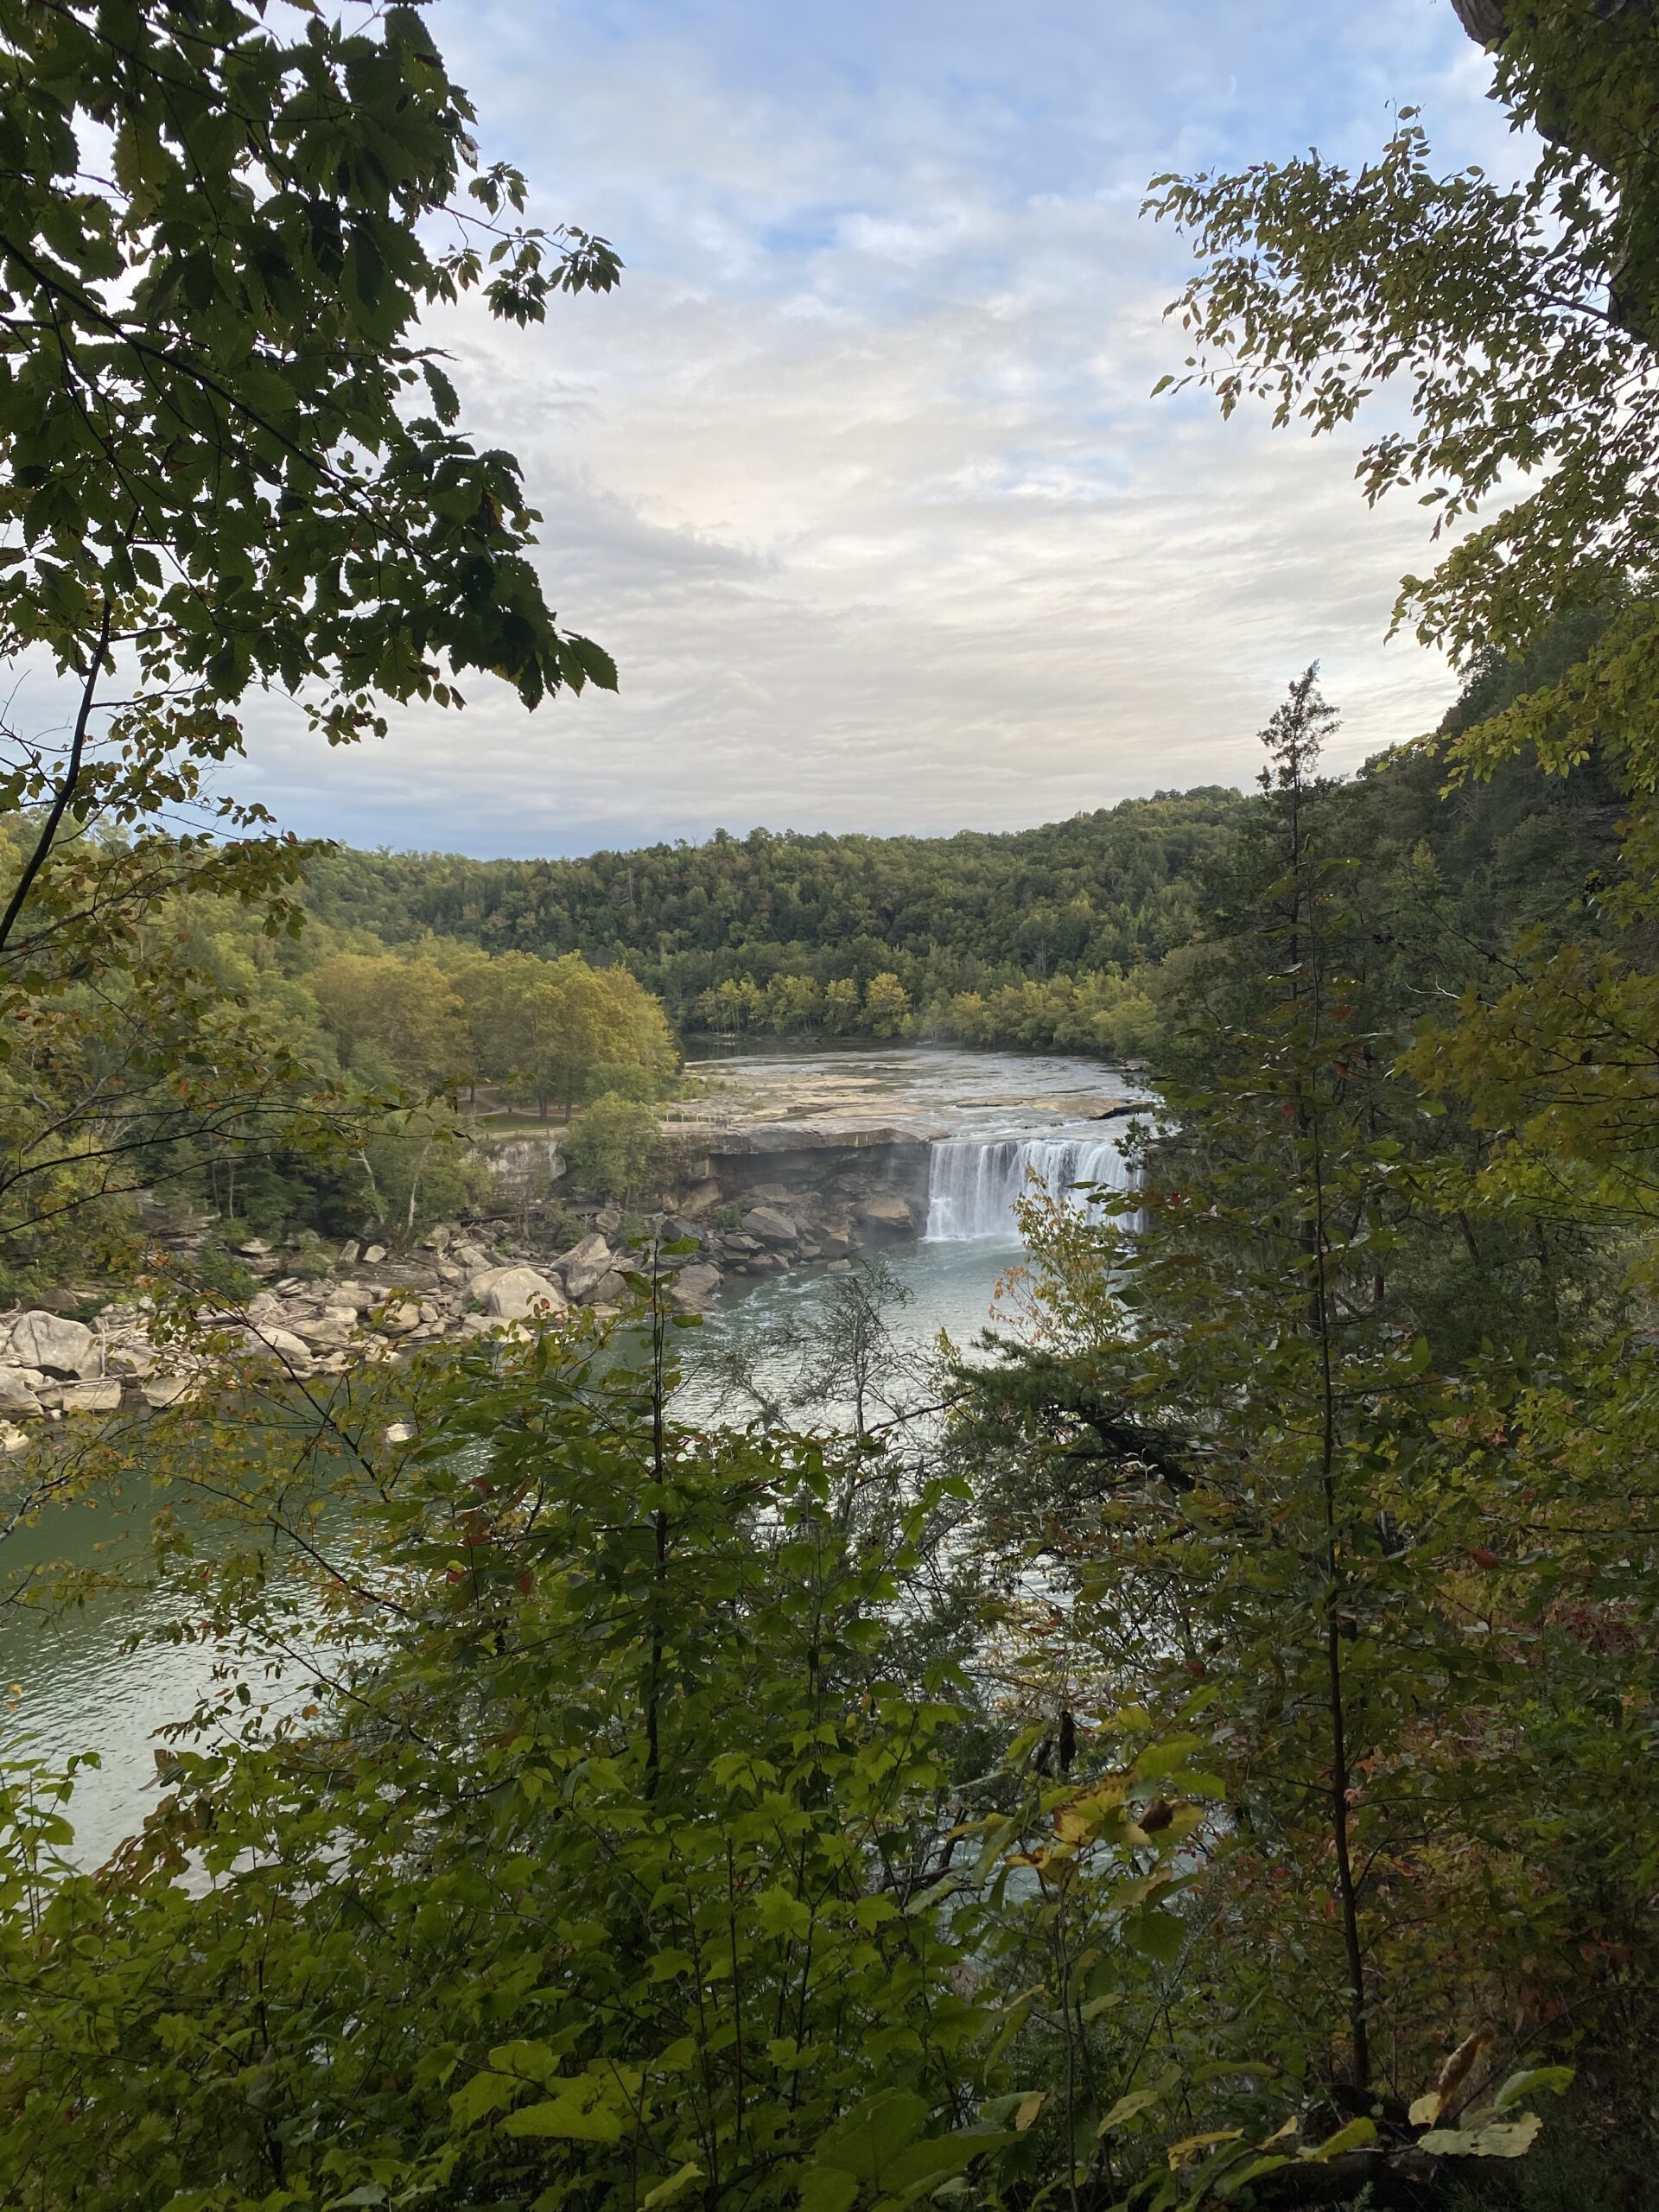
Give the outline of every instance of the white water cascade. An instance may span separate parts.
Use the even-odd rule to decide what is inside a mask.
[[[1129,1187],[1127,1166],[1115,1136],[1056,1136],[1046,1137],[950,1140],[935,1142],[931,1151],[928,1212],[925,1236],[928,1242],[1018,1241],[1015,1202],[1033,1192],[1034,1178],[1052,1196],[1059,1197],[1082,1185],[1100,1185],[1119,1191]]]

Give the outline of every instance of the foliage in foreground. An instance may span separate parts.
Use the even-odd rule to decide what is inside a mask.
[[[823,2212],[1038,2174],[1055,2156],[1048,2107],[1072,2130],[1081,2086],[1051,2078],[1033,2023],[1064,2023],[1071,1998],[1040,1986],[1043,1900],[1020,1874],[1041,1849],[1073,1863],[1103,1937],[1121,1928],[1125,1976],[1179,1943],[1162,1903],[1188,1813],[1141,1832],[1135,1808],[1181,1789],[1170,1758],[1126,1764],[1056,1783],[1001,1764],[976,1779],[973,1688],[946,1651],[917,1666],[915,1606],[951,1485],[909,1482],[870,1449],[837,1459],[804,1438],[697,1434],[663,1421],[661,1318],[639,1363],[595,1366],[591,1344],[549,1341],[498,1371],[486,1351],[416,1386],[416,1441],[381,1458],[318,1645],[327,1715],[236,1750],[179,1750],[165,1806],[104,1873],[75,1875],[54,1861],[63,1824],[41,1786],[15,1777],[7,1803],[0,2173],[9,2203],[251,2212],[280,2204],[804,2203]],[[1127,2043],[1117,2060],[1126,2091],[1138,2064]],[[1103,1952],[1090,1987],[1117,1979]]]

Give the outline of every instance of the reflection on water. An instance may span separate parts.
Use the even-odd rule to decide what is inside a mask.
[[[892,1277],[897,1294],[880,1315],[897,1353],[918,1373],[931,1355],[942,1330],[961,1348],[970,1349],[982,1331],[999,1319],[993,1308],[999,1286],[1024,1256],[1016,1237],[998,1236],[971,1243],[906,1243],[888,1247],[880,1255],[880,1268]],[[848,1281],[815,1266],[729,1287],[705,1316],[702,1327],[675,1347],[688,1371],[688,1384],[676,1408],[681,1418],[739,1416],[740,1408],[723,1395],[716,1380],[724,1355],[774,1336],[796,1342],[817,1334],[843,1294]],[[793,1365],[789,1357],[763,1355],[754,1367],[754,1382],[771,1397],[784,1396]],[[803,1425],[836,1424],[837,1408],[828,1405],[803,1416]]]
[[[189,1714],[211,1688],[217,1654],[210,1645],[156,1641],[178,1614],[177,1598],[166,1591],[128,1587],[55,1612],[20,1603],[0,1607],[0,1673],[10,1694],[0,1727],[5,1753],[58,1764],[72,1754],[97,1753],[102,1765],[79,1776],[69,1814],[77,1829],[76,1856],[86,1864],[99,1864],[156,1802],[156,1729]],[[9,1573],[57,1564],[109,1570],[133,1555],[133,1543],[123,1541],[119,1510],[81,1504],[48,1514],[9,1540],[0,1558]],[[132,1526],[147,1522],[149,1500],[130,1500]]]

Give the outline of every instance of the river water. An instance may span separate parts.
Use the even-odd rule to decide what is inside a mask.
[[[1134,1096],[1133,1079],[1076,1058],[864,1046],[818,1053],[725,1056],[699,1065],[749,1100],[749,1111],[783,1119],[826,1113],[910,1128],[930,1140],[928,1205],[922,1235],[887,1247],[880,1255],[891,1300],[884,1317],[897,1351],[920,1361],[942,1331],[965,1347],[990,1323],[1015,1321],[999,1295],[1024,1257],[1014,1205],[1038,1180],[1056,1193],[1078,1184],[1122,1187],[1122,1121],[1095,1119],[1113,1101]],[[81,1776],[72,1808],[78,1859],[98,1864],[156,1802],[156,1730],[188,1713],[207,1686],[215,1656],[203,1648],[156,1640],[176,1609],[161,1589],[53,1616],[0,1606],[0,1739],[7,1751],[59,1762],[72,1753],[97,1752],[103,1765]],[[695,1368],[683,1411],[753,1413],[712,1377],[745,1347],[808,1340],[847,1281],[816,1267],[728,1286],[698,1331],[679,1340]],[[68,1556],[83,1564],[124,1539],[120,1513],[79,1509],[11,1539],[0,1556],[8,1567]],[[790,1355],[765,1351],[753,1380],[779,1382]],[[292,1682],[274,1691],[279,1700],[298,1693]],[[836,1420],[836,1408],[821,1406],[813,1417]],[[256,1683],[256,1703],[274,1693]]]

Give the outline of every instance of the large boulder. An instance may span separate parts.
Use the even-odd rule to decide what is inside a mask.
[[[10,1349],[13,1362],[62,1377],[97,1378],[102,1370],[101,1351],[92,1331],[81,1323],[40,1309],[24,1313],[13,1327]]]
[[[700,1262],[682,1269],[675,1278],[670,1294],[674,1304],[683,1310],[695,1310],[700,1307],[719,1289],[721,1280],[720,1268],[709,1263]]]
[[[566,1310],[568,1301],[563,1292],[546,1276],[526,1265],[493,1270],[493,1278],[482,1295],[486,1312],[493,1318],[511,1321],[550,1319]]]
[[[249,1327],[245,1333],[245,1340],[251,1351],[256,1353],[269,1353],[286,1365],[309,1369],[312,1353],[307,1344],[296,1332],[265,1321],[259,1325]]]
[[[397,1336],[408,1335],[420,1325],[422,1316],[418,1303],[409,1300],[391,1302],[378,1316],[378,1325],[385,1334]]]
[[[43,1410],[36,1392],[45,1379],[41,1370],[0,1363],[0,1413],[37,1415]]]
[[[354,1309],[345,1306],[327,1308],[319,1315],[296,1318],[293,1332],[314,1351],[343,1349],[355,1341],[358,1332],[358,1317]]]
[[[857,1208],[858,1217],[868,1227],[891,1234],[907,1234],[914,1229],[914,1217],[909,1203],[898,1194],[883,1192],[873,1195],[864,1199]]]
[[[615,1264],[615,1257],[605,1236],[596,1232],[588,1236],[554,1262],[569,1299],[581,1302],[588,1299]]]
[[[712,1211],[721,1203],[721,1190],[718,1182],[711,1178],[695,1184],[684,1195],[680,1203],[680,1212],[684,1217],[696,1219]]]
[[[793,1248],[799,1241],[799,1230],[791,1217],[772,1205],[760,1205],[753,1208],[741,1220],[744,1231],[765,1245],[777,1249]]]
[[[194,1398],[198,1395],[199,1385],[188,1377],[181,1376],[162,1376],[147,1382],[143,1387],[143,1395],[147,1405],[153,1410],[162,1410]]]
[[[119,1411],[124,1387],[118,1377],[106,1380],[90,1380],[67,1384],[62,1390],[61,1402],[64,1411],[70,1413],[108,1414]]]

